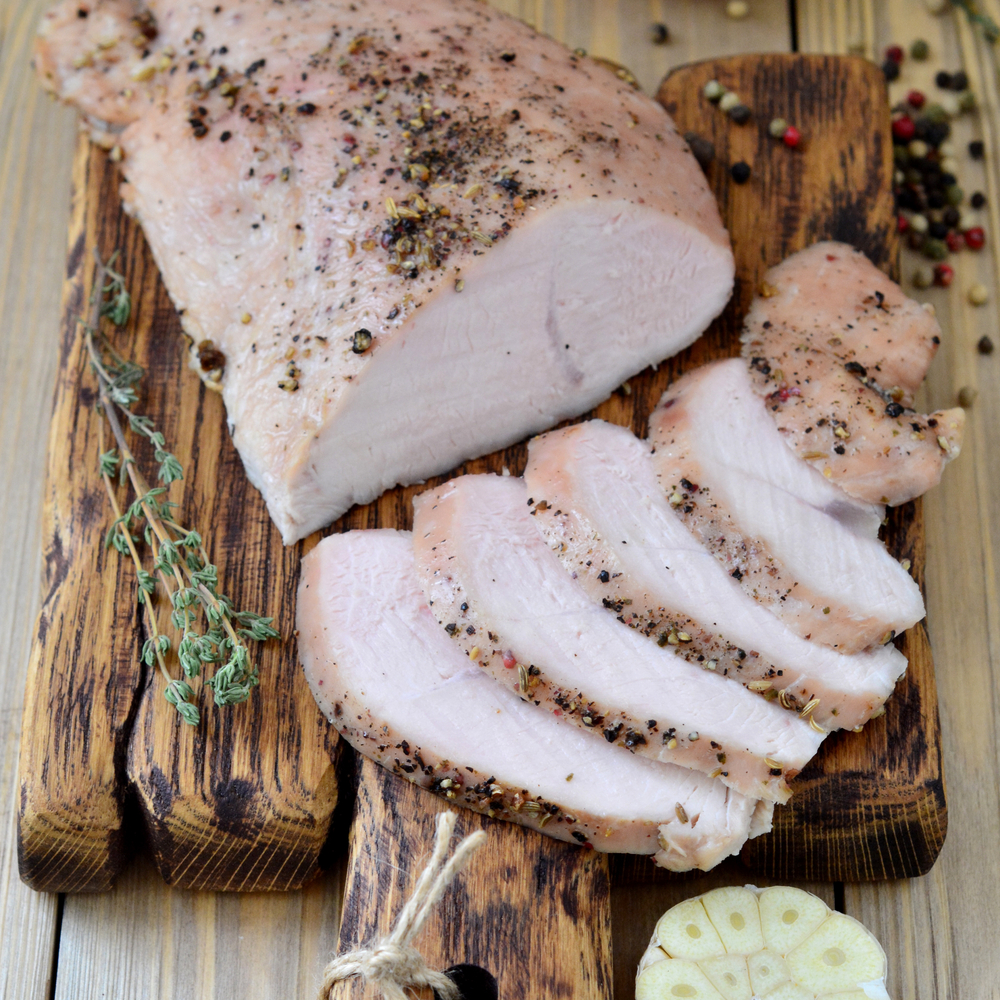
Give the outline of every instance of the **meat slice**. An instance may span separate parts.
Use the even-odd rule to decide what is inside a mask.
[[[500,682],[592,733],[644,755],[706,771],[746,795],[783,802],[790,795],[785,779],[797,773],[817,750],[823,735],[794,714],[684,660],[668,647],[661,648],[615,620],[614,612],[592,602],[581,584],[571,578],[535,527],[524,482],[515,478],[466,475],[415,499],[414,548],[424,590],[435,616],[474,662],[486,667]]]
[[[768,819],[754,802],[696,771],[635,756],[608,745],[518,697],[471,662],[439,626],[426,603],[415,572],[409,534],[382,530],[353,532],[328,537],[304,559],[298,602],[299,650],[311,688],[323,712],[355,748],[402,777],[431,790],[455,804],[538,829],[555,838],[609,852],[655,854],[656,862],[676,871],[710,867],[739,850],[751,829],[762,833]]]
[[[884,702],[906,667],[906,658],[890,644],[850,656],[802,638],[764,606],[753,599],[686,527],[668,502],[656,478],[648,445],[623,428],[597,420],[545,433],[531,442],[525,478],[536,525],[563,563],[594,600],[620,613],[624,621],[675,650],[687,660],[737,681],[787,707],[803,711],[826,729],[854,728],[864,724]]]
[[[881,508],[853,500],[789,448],[755,387],[745,362],[739,358],[716,362],[686,374],[668,389],[649,419],[655,474],[677,515],[740,584],[798,634],[850,654],[890,639],[925,616],[920,589],[900,564],[888,554],[877,535]]]
[[[626,377],[690,344],[722,308],[732,289],[733,261],[726,232],[701,171],[663,109],[597,64],[474,0],[318,0],[280,5],[264,0],[222,5],[171,0],[63,0],[44,20],[36,59],[45,84],[86,112],[93,130],[122,152],[124,205],[140,222],[206,379],[223,394],[235,443],[286,542],[292,542],[397,483],[415,482],[593,407]]]
[[[789,446],[849,494],[864,501],[895,506],[921,495],[938,483],[944,465],[959,453],[965,413],[959,408],[922,415],[913,410],[914,398],[940,342],[940,330],[932,309],[906,297],[902,290],[858,251],[842,243],[822,242],[791,256],[766,274],[762,290],[747,316],[742,340],[744,356],[750,361],[757,391],[767,398],[768,407]]]

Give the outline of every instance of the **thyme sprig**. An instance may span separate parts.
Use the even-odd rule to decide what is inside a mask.
[[[952,0],[953,4],[964,11],[968,20],[971,24],[979,26],[986,41],[995,45],[1000,39],[1000,26],[989,16],[980,10],[978,4],[971,0]]]
[[[119,355],[101,328],[103,318],[120,327],[128,321],[132,304],[122,275],[113,269],[117,252],[104,264],[95,251],[96,267],[88,319],[80,318],[87,353],[98,384],[97,409],[102,413],[114,439],[112,448],[107,449],[105,420],[99,422],[99,469],[115,517],[104,544],[132,560],[137,576],[137,600],[145,614],[147,635],[140,657],[147,666],[157,665],[165,681],[164,696],[187,724],[196,725],[201,719],[190,680],[200,677],[209,664],[216,665],[212,675],[204,679],[219,707],[244,702],[259,682],[259,672],[250,659],[247,642],[281,637],[269,618],[247,611],[237,611],[229,598],[218,589],[218,568],[210,562],[201,534],[182,525],[173,514],[177,505],[165,498],[170,484],[184,478],[182,465],[166,447],[165,438],[150,417],[132,412],[138,398],[136,387],[144,373],[141,367]],[[150,487],[127,443],[123,421],[131,432],[147,439],[153,447],[159,485]],[[176,644],[161,626],[154,601],[158,584],[170,602],[169,626],[180,636]],[[115,478],[120,488],[128,483],[136,498],[123,510],[116,493]],[[174,648],[183,676],[172,676],[166,659]],[[147,546],[148,569],[138,546]]]

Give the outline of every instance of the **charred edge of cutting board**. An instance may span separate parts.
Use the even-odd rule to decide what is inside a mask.
[[[539,997],[608,998],[612,992],[608,855],[572,847],[520,827],[461,809],[452,845],[474,830],[485,830],[489,839],[446,891],[419,940],[420,949],[431,968],[444,968],[457,963],[476,963],[496,976],[504,1000],[534,1000]],[[409,894],[433,846],[436,816],[450,807],[447,801],[359,756],[359,778],[337,951],[341,952],[384,935]],[[359,998],[363,991],[344,985],[345,997]]]
[[[200,801],[192,795],[177,796],[176,783],[154,763],[135,778],[135,787],[154,862],[166,884],[179,888],[213,891],[286,891],[301,888],[319,874],[321,853],[328,838],[330,820],[338,795],[338,761],[333,760],[312,800],[329,807],[311,813],[288,802],[273,802],[255,782],[237,777],[213,782],[211,795]],[[334,752],[335,759],[345,753],[346,745],[341,741]]]

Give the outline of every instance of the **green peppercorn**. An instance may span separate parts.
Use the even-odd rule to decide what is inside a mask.
[[[788,124],[786,120],[782,118],[774,118],[769,125],[769,133],[773,138],[781,139],[788,127]]]
[[[961,204],[964,199],[964,191],[956,184],[955,184],[948,187],[945,192],[948,203],[953,206],[957,206]]]
[[[958,107],[961,112],[974,111],[977,105],[975,94],[969,90],[965,90],[959,95],[958,102]]]
[[[936,239],[927,239],[924,243],[922,250],[925,256],[934,261],[942,261],[947,258],[949,251],[945,241]]]
[[[911,44],[910,51],[911,58],[920,61],[926,60],[929,56],[929,45],[924,39],[917,39]]]
[[[934,278],[933,269],[928,265],[921,265],[915,270],[912,280],[914,286],[919,289],[924,289],[929,288],[933,284]]]
[[[939,103],[935,103],[926,106],[923,110],[923,116],[935,123],[947,121],[948,117],[947,111],[943,105]]]

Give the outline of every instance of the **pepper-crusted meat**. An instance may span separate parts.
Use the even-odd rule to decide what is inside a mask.
[[[914,398],[939,344],[941,331],[930,308],[911,299],[859,251],[842,243],[820,242],[788,258],[766,273],[761,294],[755,299],[743,325],[743,356],[750,361],[753,377],[788,445],[850,495],[864,501],[895,506],[921,495],[938,483],[944,465],[959,454],[965,413],[957,408],[925,415],[913,411]]]
[[[471,661],[437,624],[419,586],[409,534],[379,529],[330,535],[305,558],[298,602],[299,647],[311,688],[324,713],[354,747],[397,774],[437,793],[449,802],[532,827],[558,839],[604,851],[655,855],[657,863],[673,870],[707,869],[739,850],[751,832],[755,835],[770,828],[770,811],[699,772],[637,757],[583,732],[501,686]]]
[[[45,84],[84,111],[93,134],[121,149],[125,206],[139,219],[188,335],[226,360],[210,370],[224,396],[235,443],[288,543],[398,483],[418,480],[587,410],[630,375],[688,345],[721,309],[731,290],[733,265],[728,239],[702,174],[663,109],[600,66],[484,5],[466,0],[331,0],[277,4],[264,0],[151,0],[147,7],[121,0],[66,0],[44,19],[36,59]]]
[[[877,538],[883,508],[855,500],[789,449],[756,387],[745,360],[736,358],[707,364],[684,375],[667,389],[650,418],[649,435],[656,473],[665,496],[681,496],[675,512],[741,587],[800,635],[850,655],[904,631],[925,615],[919,587]]]
[[[614,609],[624,621],[698,665],[800,711],[813,704],[809,716],[827,730],[860,727],[884,704],[906,667],[906,658],[890,644],[849,656],[803,638],[745,592],[708,549],[700,544],[681,520],[688,502],[677,492],[666,497],[656,477],[649,446],[626,429],[596,420],[543,434],[531,441],[525,479],[536,525],[565,566],[596,601]],[[694,483],[677,484],[688,495],[696,493]]]
[[[582,586],[571,578],[535,527],[524,482],[507,476],[463,476],[415,498],[413,545],[424,591],[435,617],[471,657],[503,683],[601,738],[653,759],[701,770],[752,797],[784,802],[790,794],[787,783],[816,752],[823,736],[794,714],[682,659],[668,647],[660,648],[617,621],[614,612],[592,601]]]

